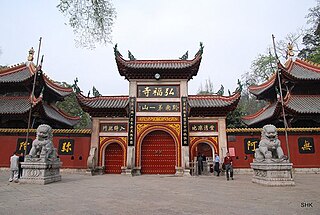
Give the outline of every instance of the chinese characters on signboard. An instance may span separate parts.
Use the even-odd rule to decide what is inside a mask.
[[[217,123],[190,123],[190,131],[193,132],[217,132],[218,130]]]
[[[256,138],[245,138],[244,141],[244,148],[245,154],[254,154],[256,149],[257,147],[258,149],[259,145],[260,139]]]
[[[138,111],[141,112],[179,112],[180,110],[180,106],[179,102],[170,102],[172,103],[164,102],[139,102],[138,105]]]
[[[16,152],[20,154],[21,153],[25,154],[25,151],[28,155],[31,149],[32,145],[32,139],[28,138],[28,141],[26,141],[26,138],[18,138],[17,141]]]
[[[100,132],[127,132],[127,124],[125,123],[104,123],[100,124]]]
[[[135,99],[134,97],[130,97],[129,102],[129,125],[128,134],[129,140],[128,145],[130,146],[134,146],[134,142],[135,126]]]
[[[315,153],[314,143],[314,139],[311,137],[301,137],[298,139],[298,143],[299,151],[301,154],[308,154]]]
[[[181,101],[182,109],[182,145],[184,146],[188,146],[189,144],[188,126],[188,114],[187,116],[188,110],[187,99],[186,97],[182,97],[182,103]]]
[[[59,140],[58,153],[60,155],[73,155],[74,153],[74,139],[61,139]]]
[[[149,85],[139,85],[138,88],[138,98],[179,98],[179,86],[167,86],[161,85],[157,86]]]

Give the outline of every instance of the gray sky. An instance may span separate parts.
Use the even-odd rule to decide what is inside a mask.
[[[118,72],[114,58],[113,45],[118,42],[118,49],[126,59],[128,49],[138,59],[178,59],[188,50],[190,60],[199,49],[199,42],[203,42],[205,47],[202,62],[197,76],[189,82],[189,94],[196,94],[201,84],[210,78],[214,85],[214,91],[219,90],[221,83],[225,88],[225,92],[235,90],[237,81],[245,72],[249,71],[251,63],[259,53],[265,53],[272,42],[271,34],[275,35],[277,40],[281,40],[289,33],[306,26],[308,9],[316,5],[316,0],[172,0],[119,0],[113,2],[117,12],[117,17],[113,32],[113,44],[105,46],[100,46],[93,50],[75,47],[74,36],[71,28],[65,24],[68,20],[57,9],[58,0],[45,1],[41,0],[24,1],[10,0],[1,0],[0,5],[0,18],[1,22],[0,45],[2,52],[0,56],[0,65],[10,65],[26,61],[28,50],[33,46],[37,52],[39,37],[43,37],[41,53],[45,55],[43,69],[53,80],[66,82],[72,84],[76,76],[79,80],[78,84],[85,94],[95,86],[102,95],[128,95],[128,82]]]

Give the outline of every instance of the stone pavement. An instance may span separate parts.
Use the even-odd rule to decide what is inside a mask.
[[[77,174],[62,174],[62,181],[46,185],[31,185],[8,182],[9,171],[0,171],[0,214],[17,214],[21,215],[28,214],[33,215],[44,214],[48,215],[81,214],[97,214],[153,215],[173,215],[186,214],[190,215],[211,214],[282,214],[320,214],[320,174],[295,174],[296,187],[265,187],[251,182],[251,175],[235,175],[235,180],[226,181],[225,177],[208,176],[192,177],[182,177],[151,175],[146,175],[133,177],[118,175],[108,175],[92,176]]]

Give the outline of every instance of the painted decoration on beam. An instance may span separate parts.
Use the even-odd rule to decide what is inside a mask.
[[[311,137],[300,137],[298,140],[299,153],[304,154],[311,154],[315,153],[314,139]]]
[[[29,137],[27,142],[26,139],[27,138],[19,138],[17,139],[16,152],[20,154],[23,153],[24,155],[26,151],[26,154],[29,154],[30,151],[32,146],[32,141],[34,141],[30,138]]]
[[[135,97],[130,97],[129,102],[129,123],[128,136],[129,140],[128,142],[128,146],[134,146],[135,144],[135,137],[134,139],[135,131],[135,100],[136,102]]]
[[[245,154],[254,154],[256,149],[257,147],[258,149],[259,145],[260,139],[258,138],[245,138],[244,141],[244,148]]]
[[[217,132],[218,130],[218,124],[216,123],[190,123],[190,132]]]
[[[182,133],[182,146],[189,146],[189,140],[188,123],[188,112],[187,97],[183,97],[181,98],[182,112],[182,127],[181,131]]]
[[[138,105],[138,111],[141,112],[179,112],[180,110],[180,103],[178,102],[170,102],[172,103],[166,102],[139,102]]]
[[[137,92],[138,98],[179,98],[179,88],[178,84],[177,86],[157,85],[139,85],[138,88],[138,94]]]
[[[74,139],[61,139],[59,140],[58,155],[73,155],[74,153]]]

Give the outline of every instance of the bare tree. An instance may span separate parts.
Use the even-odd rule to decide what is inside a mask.
[[[111,38],[112,29],[116,16],[116,12],[111,0],[59,0],[60,2],[57,7],[65,16],[69,18],[69,24],[73,29],[76,36],[75,42],[77,47],[85,47],[91,49],[95,48],[97,44],[101,44],[105,45],[112,42],[112,36]]]

